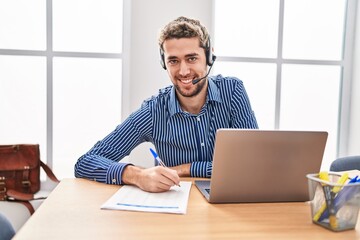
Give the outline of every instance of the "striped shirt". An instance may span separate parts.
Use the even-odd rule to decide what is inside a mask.
[[[258,128],[257,122],[242,81],[236,78],[218,75],[209,78],[207,99],[199,114],[192,114],[182,110],[176,96],[175,88],[171,86],[161,89],[157,95],[145,100],[140,108],[132,114],[112,132],[102,140],[96,143],[94,147],[79,159],[75,166],[75,176],[89,179],[110,184],[122,184],[121,179],[123,170],[130,163],[122,163],[120,160],[129,155],[132,150],[140,144],[147,141],[153,143],[159,156],[168,167],[190,163],[190,176],[195,177],[211,177],[213,152],[216,130],[220,128]]]

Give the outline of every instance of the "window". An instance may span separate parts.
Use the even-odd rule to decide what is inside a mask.
[[[51,165],[58,178],[73,177],[73,167],[78,158],[93,146],[96,141],[102,138],[110,131],[109,126],[115,127],[121,120],[122,67],[123,21],[123,1],[115,0],[22,0],[12,1],[0,2],[0,111],[3,115],[0,119],[1,144],[28,143],[40,143],[41,159]]]
[[[338,0],[233,0],[215,0],[214,48],[218,59],[213,71],[228,75],[235,76],[243,80],[257,118],[260,129],[309,130],[327,131],[329,135],[323,161],[322,169],[329,169],[331,161],[337,157],[340,144],[339,133],[347,130],[342,128],[341,121],[345,122],[348,117],[342,114],[341,107],[343,102],[349,102],[348,95],[342,94],[343,88],[351,80],[346,77],[352,63],[347,53],[351,51],[352,44],[344,39],[352,39],[352,31],[348,31],[347,26],[355,24],[354,1]]]

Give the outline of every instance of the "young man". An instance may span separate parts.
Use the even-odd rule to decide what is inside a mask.
[[[169,190],[173,185],[178,185],[181,177],[211,177],[213,150],[216,130],[220,128],[258,128],[257,123],[242,81],[236,78],[219,76],[207,77],[216,58],[212,53],[210,38],[207,30],[199,21],[180,16],[166,25],[160,33],[159,41],[161,64],[167,71],[173,85],[160,90],[158,94],[145,101],[139,109],[133,113],[111,133],[98,143],[88,152],[79,159],[75,166],[75,176],[89,179],[110,184],[129,184],[137,186],[146,191],[153,192],[161,192]],[[146,140],[153,143],[159,156],[167,167],[157,166],[145,169],[126,163],[121,163],[120,160],[129,154],[137,146]]]

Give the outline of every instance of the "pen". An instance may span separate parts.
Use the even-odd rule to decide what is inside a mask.
[[[333,199],[333,193],[331,192],[331,188],[330,186],[326,184],[322,184],[326,202],[326,204],[329,214],[329,221],[331,228],[336,229],[338,225],[336,217],[336,212],[334,208]],[[320,172],[319,175],[319,179],[327,181],[329,181],[329,176],[327,172]]]
[[[150,147],[150,151],[157,162],[157,163],[163,167],[167,167],[166,166],[155,151],[151,148]],[[180,188],[180,185],[176,185],[179,186]]]
[[[353,189],[349,187],[344,187],[344,189],[339,192],[335,199],[335,201],[334,205],[335,211],[337,211],[348,201],[354,196],[357,194],[358,194],[359,188],[355,188]],[[324,219],[329,217],[329,211],[326,209],[322,214],[319,219],[319,221],[322,221]],[[350,180],[348,184],[360,183],[360,178],[358,178],[358,175]]]
[[[313,219],[314,221],[318,221],[321,216],[326,209],[327,206],[326,203],[323,203],[323,204],[314,216]],[[348,178],[348,173],[344,173],[339,179],[337,182],[337,184],[341,184],[341,185],[345,184],[345,183]],[[319,178],[323,180],[328,180],[328,175],[327,177],[325,172],[324,174],[323,172],[319,174]],[[333,187],[332,192],[336,194],[337,193],[341,190],[341,187]]]
[[[150,151],[157,162],[158,164],[164,167],[166,167],[166,166],[163,162],[159,157],[155,151],[151,148],[150,147]]]

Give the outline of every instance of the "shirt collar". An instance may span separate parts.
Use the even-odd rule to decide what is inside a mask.
[[[213,101],[219,102],[221,103],[222,102],[219,89],[217,85],[214,82],[212,77],[209,77],[208,80],[208,91],[206,104]],[[176,94],[175,87],[173,87],[172,86],[170,95],[169,108],[170,114],[171,116],[177,114],[177,113],[181,113],[183,112],[181,109],[180,104],[176,96]]]

